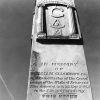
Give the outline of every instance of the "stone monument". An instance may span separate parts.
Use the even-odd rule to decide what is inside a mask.
[[[37,0],[36,2],[35,13],[33,17],[32,38],[32,45],[31,54],[30,65],[29,74],[28,85],[27,96],[27,100],[93,100],[92,97],[91,89],[87,68],[83,46],[83,39],[80,30],[78,18],[77,13],[77,11],[75,7],[74,0]]]

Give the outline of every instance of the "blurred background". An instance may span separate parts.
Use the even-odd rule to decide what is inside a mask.
[[[30,40],[32,29],[32,14],[34,10],[34,0],[0,0],[0,73],[1,73],[4,80],[15,99],[16,100],[26,100],[27,92],[27,88],[28,74],[30,58],[31,48],[31,40]],[[100,0],[75,0],[76,6],[77,8],[80,21],[81,32],[82,32],[84,40],[84,46],[86,58],[88,66],[88,69],[92,87],[93,97],[94,95],[94,100],[100,100]],[[4,86],[2,81],[0,79],[0,100],[11,100],[11,99],[8,94],[7,91]]]

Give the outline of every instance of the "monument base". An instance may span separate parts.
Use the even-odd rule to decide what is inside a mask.
[[[48,45],[34,44],[32,49],[32,53],[30,69],[29,74],[29,80],[28,89],[27,100],[92,100],[91,88],[88,74],[83,47],[83,45]]]

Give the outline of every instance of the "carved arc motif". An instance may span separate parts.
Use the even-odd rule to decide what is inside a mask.
[[[64,17],[64,9],[56,7],[56,9],[55,7],[52,11],[52,16],[51,14],[52,17],[57,18]]]

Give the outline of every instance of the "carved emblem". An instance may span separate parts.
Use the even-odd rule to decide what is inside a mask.
[[[53,23],[54,24],[50,26],[50,27],[58,29],[62,28],[66,27],[64,26],[66,25],[62,26],[59,20],[57,20]]]
[[[59,36],[63,35],[62,34],[62,28],[66,27],[64,26],[66,25],[62,25],[59,19],[59,18],[64,17],[64,9],[60,8],[62,7],[57,7],[56,5],[56,7],[52,9],[52,12],[51,16],[55,19],[56,17],[56,19],[53,23],[53,24],[49,26],[53,28],[54,28],[54,35]]]
[[[54,25],[49,26],[53,28],[54,28],[54,34],[57,36],[62,35],[62,28],[66,27],[64,26],[66,25],[62,26],[60,21],[58,20],[54,20],[56,21],[52,24]]]
[[[52,16],[51,14],[52,17],[57,18],[64,17],[64,9],[56,7],[56,9],[55,7],[52,11]]]

